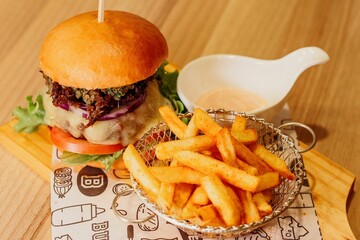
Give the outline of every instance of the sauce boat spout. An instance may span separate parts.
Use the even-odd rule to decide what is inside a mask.
[[[287,83],[293,85],[299,75],[307,69],[315,65],[322,64],[328,61],[329,57],[327,53],[320,48],[311,46],[312,47],[306,47],[298,49],[277,60],[278,66],[283,69],[287,69],[286,71],[293,76],[288,76],[287,80],[293,80]]]

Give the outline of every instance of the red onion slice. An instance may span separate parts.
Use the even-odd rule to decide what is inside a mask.
[[[135,100],[125,105],[115,108],[109,113],[103,116],[98,119],[100,121],[110,120],[121,116],[125,114],[133,111],[137,108],[145,101],[146,97],[146,91],[145,93]]]
[[[121,116],[125,114],[133,111],[138,107],[144,102],[146,97],[146,93],[145,93],[140,96],[140,97],[133,101],[128,103],[125,105],[119,105],[121,106],[115,108],[109,113],[99,118],[98,121],[104,121],[109,120],[120,117]],[[67,105],[68,109],[66,109],[66,106],[61,106],[61,108],[75,113],[82,116],[83,118],[87,118],[89,114],[85,109],[81,107],[68,106]]]
[[[61,108],[67,111],[69,111],[70,107],[69,104],[65,103],[62,103],[58,106]]]

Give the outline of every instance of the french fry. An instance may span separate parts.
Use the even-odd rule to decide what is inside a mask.
[[[254,129],[246,129],[246,118],[242,116],[236,116],[233,123],[231,127],[231,132],[232,136],[245,145],[251,144],[256,142],[258,138],[258,135],[256,130]]]
[[[234,148],[232,143],[231,136],[230,132],[228,128],[222,128],[216,136],[215,138],[216,140],[216,145],[221,155],[223,161],[231,166],[236,167],[238,167]]]
[[[207,156],[212,156],[213,154],[211,150],[203,150],[201,151],[197,151],[200,153]]]
[[[253,166],[258,169],[258,173],[261,174],[262,174],[273,171],[272,170],[267,164],[266,164],[256,155],[251,151],[242,143],[236,139],[234,138],[232,138],[233,144],[235,150],[236,156],[240,159],[244,161],[250,165]]]
[[[191,195],[192,191],[193,193],[194,185],[185,183],[178,183],[180,184],[176,184],[173,200],[173,203],[178,207],[183,208]]]
[[[195,119],[193,118],[191,118],[185,130],[183,137],[184,139],[197,136],[198,135],[200,130],[199,129],[195,124]]]
[[[250,150],[266,163],[268,165],[282,176],[290,180],[294,180],[295,179],[295,175],[288,169],[284,161],[280,158],[266,149],[263,145],[257,144],[251,144],[253,145],[249,146]]]
[[[160,188],[159,190],[159,194],[156,201],[160,207],[161,207],[167,212],[170,210],[172,205],[176,184],[172,183],[161,182]]]
[[[181,151],[174,153],[174,157],[178,162],[205,174],[214,174],[218,176],[223,180],[228,183],[232,185],[252,192],[256,190],[260,180],[257,176],[251,175],[240,169],[232,167],[225,163],[204,155],[190,151]]]
[[[253,200],[252,193],[248,191],[245,191],[241,189],[237,189],[237,193],[242,204],[245,217],[245,222],[249,224],[249,223],[253,222],[258,221],[261,219],[257,208],[254,201]]]
[[[184,219],[188,219],[192,218],[197,217],[197,213],[196,211],[199,207],[200,206],[193,203],[195,202],[191,201],[191,196],[190,198],[185,205],[182,210],[181,214],[181,218]]]
[[[159,112],[163,120],[173,133],[180,139],[182,139],[187,126],[184,122],[179,119],[175,112],[170,106],[164,105],[159,108]]]
[[[237,158],[236,157],[238,168],[239,166],[239,169],[243,170],[248,173],[252,175],[258,175],[258,169],[241,160]]]
[[[123,154],[123,157],[125,165],[131,174],[139,183],[148,194],[153,200],[156,200],[157,196],[158,196],[160,187],[160,183],[151,173],[149,169],[140,155],[132,144],[130,144],[125,150]]]
[[[171,159],[174,153],[174,152],[182,150],[200,151],[209,149],[216,145],[216,143],[209,137],[205,135],[200,135],[198,136],[197,136],[180,140],[177,140],[159,143],[156,147],[156,157],[161,160],[164,160]]]
[[[188,219],[196,217],[198,217],[197,209],[200,208],[200,207],[210,203],[210,201],[207,195],[207,194],[203,188],[204,187],[198,186],[191,195],[189,199],[185,205],[182,211],[181,216],[184,219]]]
[[[257,208],[259,212],[260,216],[265,216],[271,214],[272,210],[272,206],[268,203],[266,198],[265,197],[262,192],[258,192],[253,194],[253,199]]]
[[[206,225],[211,226],[219,226],[226,227],[226,225],[224,221],[221,217],[219,213],[219,215],[217,217],[206,223]]]
[[[272,200],[273,196],[272,189],[268,188],[270,189],[266,189],[260,192],[263,194],[263,195],[265,199],[268,203]]]
[[[249,145],[257,142],[258,138],[258,134],[256,130],[254,129],[247,129],[245,130],[236,132],[232,132],[232,136],[245,145]]]
[[[210,203],[210,201],[203,187],[199,186],[194,190],[194,191],[191,197],[191,198],[194,203],[195,204],[202,205],[206,205]]]
[[[201,183],[201,179],[204,175],[204,174],[198,171],[196,171],[191,168],[183,166],[162,166],[158,167],[149,167],[150,171],[159,181],[169,183],[182,183],[195,184],[199,185]]]
[[[220,214],[225,223],[229,226],[239,225],[241,222],[241,213],[236,203],[228,194],[227,188],[217,176],[213,175],[208,175],[203,178],[201,184],[204,189],[209,197],[209,198]]]
[[[260,181],[257,187],[256,192],[259,192],[264,190],[267,189],[273,188],[277,186],[281,183],[281,180],[278,172],[269,172],[258,176],[260,180]]]
[[[237,117],[236,115],[233,123],[231,127],[231,133],[237,132],[241,131],[246,130],[246,125],[247,119],[245,117],[237,115]]]
[[[244,212],[241,201],[238,196],[234,190],[230,185],[226,185],[228,196],[232,198],[232,199],[235,203],[238,208],[241,220],[242,223],[244,221],[243,217],[244,219]]]
[[[213,139],[215,140],[215,138],[218,133],[222,128],[222,127],[213,120],[206,112],[199,108],[196,108],[194,111],[193,119],[194,117],[195,124],[205,135],[209,136]]]
[[[204,224],[206,224],[210,222],[219,217],[219,214],[216,208],[213,204],[207,204],[209,205],[202,206],[196,209],[196,215],[201,219]]]
[[[170,210],[173,202],[173,198],[175,190],[176,185],[175,183],[171,183],[161,182],[159,193],[159,194],[157,197],[157,201],[158,205],[164,209],[167,213]],[[177,161],[172,161],[169,165],[173,167],[177,166]]]

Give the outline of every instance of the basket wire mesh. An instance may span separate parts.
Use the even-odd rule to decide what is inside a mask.
[[[190,235],[208,238],[215,238],[219,239],[223,238],[234,237],[246,234],[265,224],[274,219],[287,209],[294,201],[299,193],[303,183],[303,179],[305,174],[303,161],[300,153],[286,135],[282,134],[280,130],[274,127],[274,125],[252,115],[248,115],[242,112],[209,109],[207,112],[220,126],[231,126],[236,116],[239,115],[247,118],[247,128],[252,128],[258,130],[258,143],[262,144],[270,151],[284,160],[290,170],[296,176],[295,180],[290,180],[283,178],[280,185],[273,189],[273,198],[270,203],[274,211],[269,215],[264,217],[260,220],[249,224],[243,224],[238,226],[224,227],[200,226],[189,222],[185,220],[180,220],[166,214],[164,210],[151,200],[136,181],[131,177],[134,190],[146,204],[150,208],[158,215]],[[139,140],[135,146],[145,160],[148,166],[162,166],[170,164],[159,160],[155,159],[155,148],[157,143],[167,141],[178,138],[168,129],[164,122],[158,125],[154,127]],[[178,116],[181,118],[191,118],[192,112]]]

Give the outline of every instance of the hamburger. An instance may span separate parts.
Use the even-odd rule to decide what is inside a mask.
[[[172,103],[159,92],[159,82],[156,78],[156,73],[166,60],[168,55],[168,48],[165,38],[156,26],[145,19],[131,13],[119,11],[104,11],[104,22],[98,22],[96,11],[78,15],[66,20],[55,27],[45,38],[40,50],[40,71],[44,77],[46,86],[43,96],[43,103],[45,110],[44,122],[52,127],[51,138],[54,145],[64,152],[64,159],[70,162],[83,163],[84,157],[78,157],[85,155],[87,163],[99,159],[99,155],[108,157],[114,155],[110,162],[103,163],[108,169],[115,159],[119,157],[121,150],[129,144],[133,143],[152,127],[162,120],[157,109],[163,105]]]

